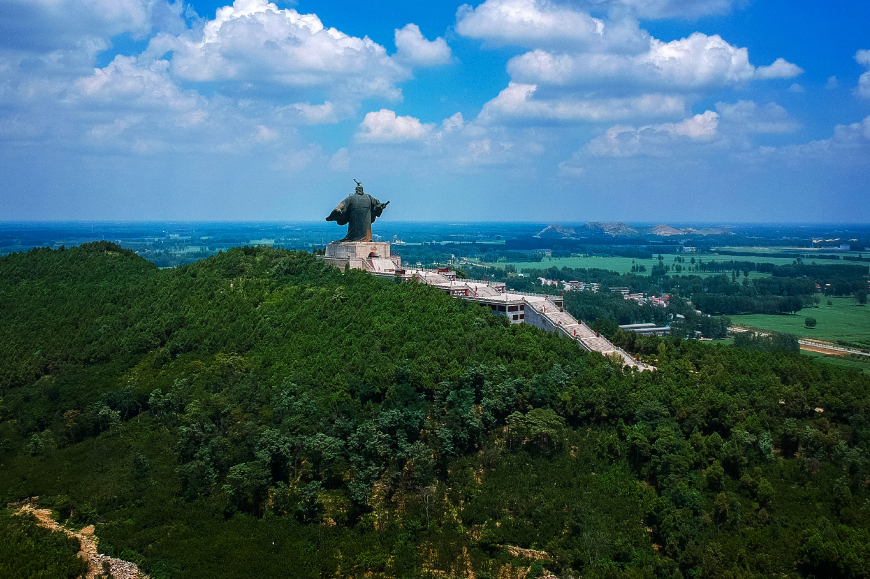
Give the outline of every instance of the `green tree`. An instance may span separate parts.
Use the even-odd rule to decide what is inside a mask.
[[[268,469],[259,461],[236,464],[230,468],[223,489],[230,497],[233,506],[239,510],[257,513],[264,498],[268,484]]]
[[[772,485],[766,478],[762,477],[758,482],[756,490],[756,495],[761,505],[765,507],[769,506],[774,496],[774,490]]]

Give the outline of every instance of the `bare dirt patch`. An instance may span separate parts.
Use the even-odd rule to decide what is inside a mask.
[[[90,524],[77,533],[65,528],[51,518],[51,509],[37,509],[37,497],[33,497],[22,503],[10,503],[7,507],[14,510],[16,515],[30,513],[37,519],[40,526],[56,532],[62,532],[68,536],[77,539],[80,544],[80,550],[78,556],[86,561],[88,566],[86,579],[93,579],[98,576],[106,575],[106,570],[117,579],[145,579],[149,577],[137,569],[137,564],[105,556],[98,553],[98,539],[94,534],[94,526]]]
[[[827,355],[844,356],[848,353],[841,350],[837,350],[826,348],[820,345],[812,345],[800,344],[800,349],[802,350],[814,352],[823,354]]]

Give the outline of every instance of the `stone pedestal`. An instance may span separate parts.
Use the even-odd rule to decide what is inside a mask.
[[[391,257],[390,244],[385,242],[345,242],[335,241],[329,243],[325,251],[324,259],[326,263],[342,269],[346,266],[352,269],[360,269],[370,271],[378,271],[385,273],[392,269],[398,268],[401,260],[396,256]]]

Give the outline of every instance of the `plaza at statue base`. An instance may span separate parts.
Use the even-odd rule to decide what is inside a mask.
[[[391,254],[390,244],[385,242],[367,241],[350,242],[346,241],[333,241],[327,245],[323,259],[326,263],[342,269],[346,268],[366,270],[375,273],[393,273],[401,268],[401,258]]]

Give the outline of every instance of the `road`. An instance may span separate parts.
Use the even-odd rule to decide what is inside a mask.
[[[818,340],[806,339],[799,338],[798,340],[801,350],[811,351],[824,354],[833,355],[841,355],[851,354],[870,357],[870,353],[859,349],[846,347],[835,345],[831,343]],[[728,331],[731,332],[738,332],[755,331],[751,329],[739,326],[731,326]],[[762,332],[757,335],[767,335]]]
[[[800,339],[798,340],[802,350],[813,351],[826,354],[837,355],[852,354],[870,357],[870,353],[858,349],[839,346],[823,342],[812,340]]]

